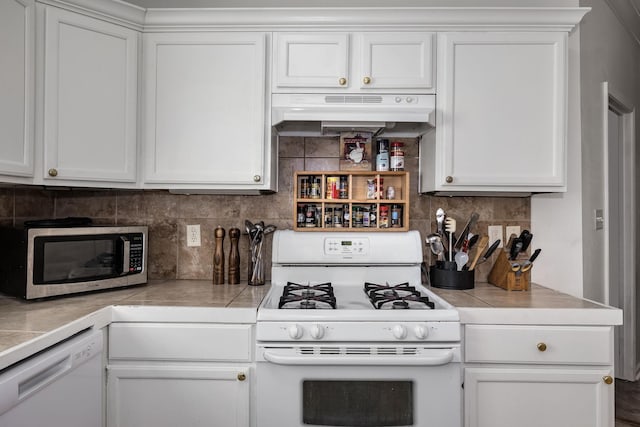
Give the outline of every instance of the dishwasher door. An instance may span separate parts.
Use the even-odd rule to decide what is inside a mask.
[[[39,354],[0,373],[0,426],[21,427],[46,426],[83,427],[101,427],[103,418],[102,413],[103,391],[102,378],[102,363],[103,335],[102,331],[89,330],[50,348]]]

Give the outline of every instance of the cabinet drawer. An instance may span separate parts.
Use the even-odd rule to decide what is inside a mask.
[[[611,327],[555,327],[491,325],[470,325],[465,327],[465,362],[502,363],[575,364],[613,364],[613,332]]]
[[[252,325],[180,324],[143,323],[139,324],[127,323],[116,323],[109,326],[109,356],[111,360],[119,359],[130,360],[134,359],[155,360],[229,361],[251,361],[253,339],[251,330]]]

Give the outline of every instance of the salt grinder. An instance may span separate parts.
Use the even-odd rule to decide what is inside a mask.
[[[228,274],[228,284],[240,284],[240,258],[238,245],[240,234],[240,230],[237,228],[231,228],[229,231],[229,235],[231,246],[229,255]]]
[[[214,232],[215,239],[215,243],[213,259],[213,284],[224,284],[224,273],[225,267],[223,243],[225,235],[225,230],[219,225]]]

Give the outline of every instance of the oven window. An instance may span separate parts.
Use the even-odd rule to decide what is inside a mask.
[[[342,381],[308,380],[303,382],[303,423],[312,425],[367,427],[384,426],[410,426],[414,424],[413,419],[414,410],[413,405],[413,383],[409,381]]]
[[[111,238],[105,239],[51,240],[44,238],[36,244],[37,267],[34,276],[34,283],[38,284],[57,283],[70,283],[87,279],[93,279],[117,276],[117,268],[115,241]]]

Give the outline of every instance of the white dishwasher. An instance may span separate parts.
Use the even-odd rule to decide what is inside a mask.
[[[100,427],[102,423],[102,404],[103,400],[102,365],[103,333],[99,330],[89,330],[62,342],[29,359],[8,368],[0,374],[0,427],[28,427],[41,426],[64,427]]]

